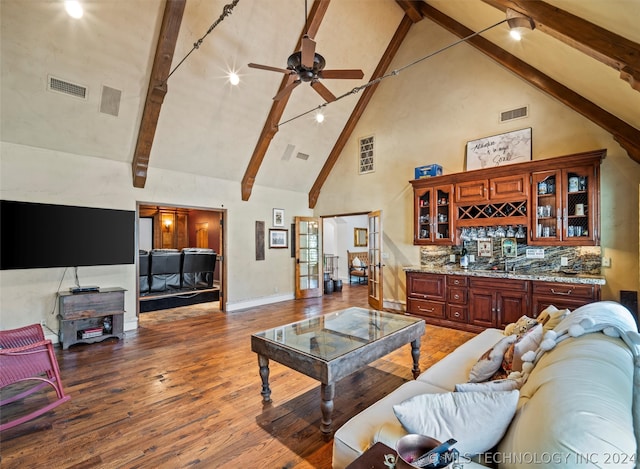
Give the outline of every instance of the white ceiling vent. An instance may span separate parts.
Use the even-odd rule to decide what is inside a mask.
[[[77,84],[58,78],[49,75],[48,80],[48,90],[61,93],[82,99],[87,99],[88,88],[82,85]]]
[[[518,108],[501,112],[500,115],[500,121],[501,123],[509,121],[528,117],[528,106],[524,106],[519,108]]]
[[[295,146],[291,144],[287,144],[287,146],[281,158],[281,160],[285,161],[289,161],[292,155],[295,148]]]
[[[107,86],[103,86],[102,90],[102,94],[100,106],[100,113],[108,114],[117,117],[119,113],[119,109],[121,98],[122,91],[117,89],[112,88]]]
[[[298,158],[307,161],[309,157],[309,155],[304,153],[298,152],[296,156],[296,158]]]

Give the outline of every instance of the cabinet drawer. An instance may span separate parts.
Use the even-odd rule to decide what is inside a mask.
[[[446,314],[447,319],[454,321],[465,323],[467,322],[468,314],[468,309],[466,306],[452,305],[447,305]]]
[[[407,295],[418,299],[445,300],[445,290],[446,284],[444,275],[435,274],[407,273]]]
[[[468,278],[467,276],[457,275],[448,275],[447,278],[447,285],[450,286],[467,286],[468,284]]]
[[[445,308],[444,303],[437,302],[425,300],[416,299],[412,298],[408,298],[407,304],[407,308],[410,313],[418,315],[423,316],[434,318],[445,318]]]
[[[590,300],[594,300],[599,299],[599,293],[600,289],[599,285],[581,284],[574,284],[554,282],[533,282],[533,294],[536,295],[555,296],[568,299],[575,298]]]
[[[529,182],[528,174],[520,174],[516,175],[493,178],[490,181],[490,199],[496,201],[504,200],[509,201],[517,200],[525,198],[529,195]]]
[[[447,289],[447,299],[448,303],[460,305],[466,305],[468,298],[468,289],[464,288],[451,287]]]
[[[459,203],[462,202],[478,202],[488,200],[488,184],[490,183],[486,180],[479,180],[459,183],[455,185],[455,201]]]
[[[517,280],[482,277],[473,277],[469,279],[470,284],[470,288],[481,289],[485,289],[488,291],[494,291],[507,290],[523,292],[529,292],[529,281],[525,280]]]

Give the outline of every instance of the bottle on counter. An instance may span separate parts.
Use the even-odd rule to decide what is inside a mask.
[[[463,247],[461,252],[460,261],[460,267],[465,269],[469,267],[468,266],[469,261],[467,252],[466,248]]]

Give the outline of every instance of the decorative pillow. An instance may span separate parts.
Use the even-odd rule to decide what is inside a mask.
[[[503,338],[490,349],[485,352],[473,366],[470,372],[469,382],[482,382],[487,380],[493,376],[496,371],[501,367],[504,355],[510,344],[514,343],[517,339],[517,335],[511,335]]]
[[[514,345],[513,356],[511,367],[511,371],[522,371],[522,367],[523,363],[522,356],[529,351],[534,351],[538,349],[543,339],[544,332],[544,328],[542,324],[538,324],[537,326],[518,338]]]
[[[355,267],[362,267],[362,262],[358,257],[354,257],[354,259],[352,261],[352,266]]]
[[[520,334],[524,333],[538,324],[538,320],[529,317],[524,315],[519,318],[517,322],[508,324],[505,328],[504,333],[506,335]]]
[[[476,392],[499,391],[507,391],[516,390],[520,388],[522,384],[521,380],[509,379],[500,379],[479,383],[461,383],[455,385],[455,392]]]
[[[545,331],[552,330],[566,317],[570,314],[570,310],[566,309],[558,310],[554,305],[550,305],[544,310],[539,314],[537,318],[538,322],[542,323]]]
[[[428,436],[443,442],[454,437],[457,441],[455,447],[463,456],[472,456],[490,450],[501,440],[515,414],[520,391],[514,390],[499,392],[460,392],[424,394],[413,397],[393,406],[394,413],[407,432]]]

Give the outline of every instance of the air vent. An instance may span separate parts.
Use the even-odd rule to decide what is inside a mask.
[[[87,94],[88,88],[82,85],[72,83],[55,77],[49,76],[48,85],[48,89],[52,91],[61,93],[83,99],[87,99]]]
[[[295,148],[295,146],[291,144],[287,144],[287,146],[281,158],[281,160],[285,161],[289,161],[292,155]]]
[[[106,114],[112,115],[117,117],[119,113],[119,109],[121,98],[122,91],[117,89],[112,88],[107,86],[103,86],[102,90],[102,94],[100,108],[100,112]]]
[[[296,156],[296,158],[304,160],[308,160],[309,156],[308,154],[303,154],[305,153],[298,152]]]
[[[374,171],[374,139],[373,135],[368,137],[362,138],[359,141],[359,174],[363,174],[370,173]]]
[[[505,122],[510,121],[516,119],[524,118],[528,117],[528,106],[524,106],[519,108],[501,112],[500,117],[500,122]]]

